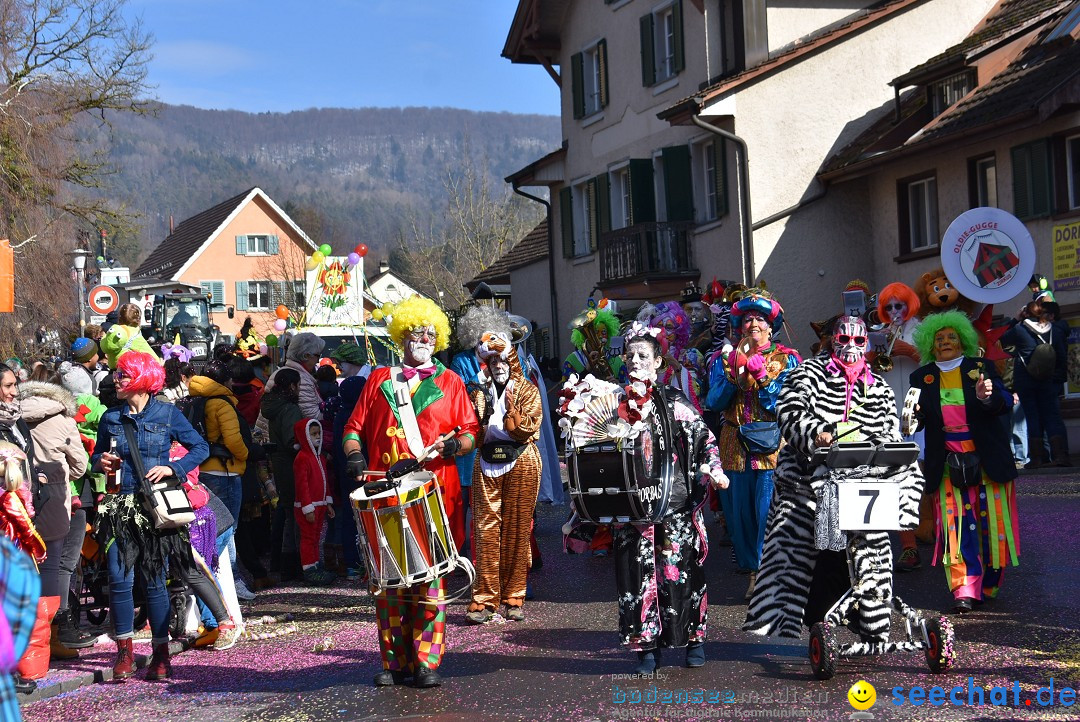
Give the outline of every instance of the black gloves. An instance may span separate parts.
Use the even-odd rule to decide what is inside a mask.
[[[354,478],[358,478],[367,468],[365,457],[361,451],[357,450],[348,454],[346,466],[349,477]]]
[[[440,455],[444,458],[450,458],[456,455],[461,447],[461,442],[455,437],[443,442],[444,445]]]

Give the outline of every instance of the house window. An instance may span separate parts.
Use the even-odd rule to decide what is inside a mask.
[[[997,207],[996,164],[995,155],[991,155],[973,159],[969,161],[969,197],[970,207]]]
[[[306,294],[305,281],[301,280],[297,280],[293,282],[294,294],[294,304],[293,308],[297,310],[301,310],[306,308]]]
[[[647,87],[663,82],[677,75],[684,67],[682,12],[681,0],[660,7],[640,19],[640,28],[643,84]]]
[[[199,283],[204,293],[209,295],[211,305],[225,305],[224,281],[200,281]]]
[[[724,140],[710,140],[696,145],[693,150],[694,196],[699,210],[696,219],[699,223],[714,221],[728,213],[726,189],[727,184],[726,147]]]
[[[1080,208],[1080,136],[1074,136],[1066,139],[1066,167],[1068,202],[1068,209],[1074,209]]]
[[[236,235],[236,255],[276,255],[279,251],[279,240],[277,235],[265,234]]]
[[[631,211],[631,192],[629,170],[627,166],[609,172],[610,181],[611,223],[613,229],[624,228],[630,225]]]
[[[743,0],[717,0],[714,8],[706,5],[706,40],[707,50],[706,57],[708,80],[709,85],[716,83],[722,78],[739,72],[745,68],[744,35],[742,31],[743,23]]]
[[[975,71],[965,71],[928,84],[928,93],[932,116],[936,117],[953,105],[970,92],[975,84]]]
[[[933,247],[938,245],[938,213],[936,183],[936,176],[931,176],[900,182],[898,186],[898,214],[900,225],[901,252],[915,252]]]
[[[582,118],[595,114],[607,106],[607,67],[606,40],[601,40],[571,57],[572,77],[572,88],[575,118]]]
[[[267,281],[249,281],[247,285],[248,291],[248,310],[268,310],[271,306],[271,282]]]
[[[596,248],[596,206],[595,185],[591,181],[574,186],[576,215],[574,220],[577,231],[574,240],[574,256],[586,255]]]
[[[1022,220],[1050,215],[1053,184],[1052,182],[1048,140],[1042,139],[1011,148],[1012,174],[1014,202],[1014,215]]]

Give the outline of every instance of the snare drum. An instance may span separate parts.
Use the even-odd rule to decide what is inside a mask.
[[[567,457],[570,500],[579,517],[586,521],[603,524],[617,522],[656,523],[664,516],[673,500],[672,491],[674,472],[673,455],[656,414],[652,413],[639,437],[618,444],[611,442],[568,448]]]
[[[369,496],[361,486],[349,495],[358,530],[358,547],[366,559],[373,585],[379,588],[402,588],[430,582],[449,573],[458,565],[459,559],[446,514],[438,482],[433,473],[421,470],[403,476],[398,487]]]

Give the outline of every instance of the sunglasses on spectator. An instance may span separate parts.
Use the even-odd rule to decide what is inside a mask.
[[[841,334],[836,337],[836,340],[841,344],[853,343],[856,345],[864,345],[867,341],[867,336],[852,336],[845,334]]]
[[[902,310],[906,308],[906,304],[900,303],[894,304],[887,304],[883,307],[887,310]]]
[[[113,372],[113,377],[115,381],[119,382],[132,377],[125,372],[118,369]]]

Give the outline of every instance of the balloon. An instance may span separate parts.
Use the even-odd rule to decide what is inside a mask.
[[[331,256],[333,252],[333,250],[330,244],[325,244],[325,243],[320,246],[318,250],[324,257]]]
[[[381,309],[377,308],[371,312],[371,318],[376,321],[379,321],[383,319],[383,313]]]
[[[361,257],[365,257],[369,250],[367,244],[359,243],[354,249],[356,254]]]
[[[280,319],[275,320],[274,325],[275,330],[279,332],[285,331],[287,327],[287,320],[278,318]]]
[[[269,345],[265,342],[259,344],[259,353],[262,355],[267,355],[269,351]]]
[[[350,252],[347,257],[347,263],[350,267],[358,265],[361,259],[360,255],[355,252]]]
[[[289,309],[284,305],[277,305],[275,312],[277,319],[287,319],[289,316]]]
[[[325,259],[325,255],[320,251],[315,251],[310,258],[318,264],[322,263]]]
[[[394,303],[388,303],[383,304],[381,308],[383,314],[387,316],[392,316],[395,309]]]
[[[273,348],[278,346],[278,341],[277,337],[273,334],[267,334],[265,338],[265,343],[267,347]]]
[[[318,267],[319,263],[313,256],[308,258],[305,264],[306,271],[313,271]]]

